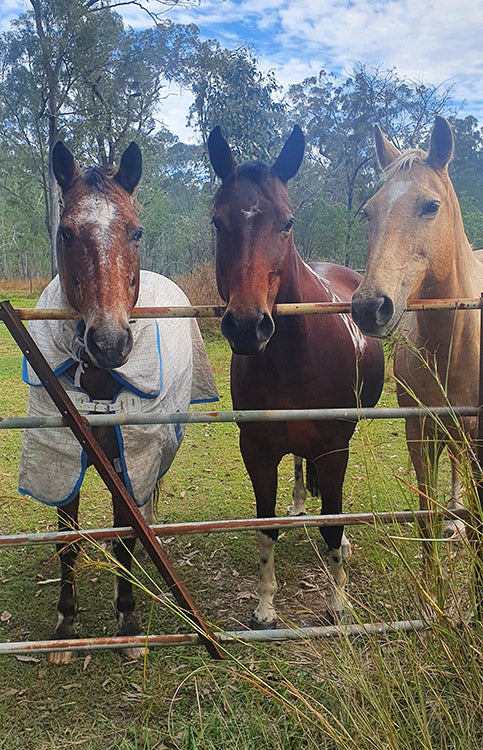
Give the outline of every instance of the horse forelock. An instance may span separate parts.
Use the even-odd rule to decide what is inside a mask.
[[[251,188],[250,201],[254,200],[253,190],[262,199],[265,206],[272,204],[280,207],[286,212],[291,210],[291,205],[286,191],[270,167],[260,161],[248,161],[236,166],[232,174],[221,186],[215,198],[215,205],[224,200],[233,188],[240,192],[245,184]],[[258,202],[250,205],[249,210],[243,212],[244,218],[251,218],[260,213],[264,213],[260,209]]]
[[[414,164],[426,162],[428,154],[421,149],[407,149],[397,157],[382,171],[381,181],[386,182],[400,172],[404,170],[410,171]]]

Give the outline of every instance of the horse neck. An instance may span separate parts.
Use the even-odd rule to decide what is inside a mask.
[[[452,260],[450,272],[446,278],[439,280],[430,279],[424,283],[418,296],[429,299],[478,298],[483,290],[483,263],[477,259],[466,236],[458,200],[451,184],[454,201]],[[462,311],[456,313],[452,311],[434,311],[430,313],[422,312],[416,314],[420,337],[435,351],[439,351],[439,358],[444,358],[449,349],[453,348],[453,356],[458,348],[469,352],[479,339],[479,315]]]
[[[420,296],[424,298],[445,298],[478,296],[483,289],[481,285],[483,281],[483,264],[477,260],[465,232],[459,203],[453,188],[450,182],[450,191],[453,201],[453,210],[452,241],[449,250],[452,256],[450,272],[446,278],[439,280],[430,278],[423,284]]]
[[[281,281],[278,293],[276,299],[276,303],[290,303],[322,301],[322,295],[325,288],[315,272],[306,264],[298,253],[292,240],[289,250],[287,262],[281,276]],[[303,320],[306,316],[296,316]]]

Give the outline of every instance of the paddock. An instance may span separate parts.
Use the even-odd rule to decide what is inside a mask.
[[[252,530],[258,528],[288,528],[343,524],[366,527],[376,524],[386,524],[439,516],[460,517],[471,521],[479,532],[481,519],[467,511],[455,513],[432,513],[428,511],[403,511],[396,512],[345,514],[330,517],[315,515],[291,518],[284,517],[268,519],[239,519],[158,525],[151,528],[158,537],[175,535]],[[375,419],[401,419],[421,413],[428,415],[478,416],[479,427],[477,455],[479,466],[483,463],[481,440],[483,435],[481,407],[464,407],[429,409],[386,409],[379,407],[368,409],[297,410],[272,412],[196,412],[157,415],[155,421],[161,423],[176,422],[214,424],[247,421],[285,421],[310,418],[325,420],[337,418],[354,420]],[[312,628],[282,628],[270,631],[222,631],[213,633],[215,642],[220,645],[238,642],[267,642],[303,639],[309,637],[336,637],[342,634],[362,636],[366,633],[384,633],[402,631],[417,631],[425,628],[425,622],[419,619],[401,621]],[[0,644],[0,655],[65,650],[115,649],[122,645],[147,645],[151,648],[156,646],[206,644],[206,635],[201,628],[201,633],[141,636],[129,638],[93,638],[70,641],[35,641]],[[126,527],[121,529],[94,529],[75,532],[12,535],[0,536],[0,546],[51,544],[60,541],[94,541],[135,536],[131,528]],[[133,313],[133,318],[154,317],[222,317],[225,308],[218,306],[198,306],[179,308],[138,308]],[[338,303],[317,303],[309,305],[278,305],[276,315],[311,314],[340,314],[349,312],[349,305]],[[415,301],[408,306],[407,310],[444,309],[479,309],[483,318],[483,301],[477,300],[453,300]],[[62,418],[36,419],[5,417],[0,422],[0,429],[26,429],[36,427],[66,426]],[[139,416],[95,414],[86,419],[89,425],[138,424],[145,418]],[[64,319],[76,317],[70,310],[16,310],[16,317],[25,320],[39,317]],[[481,547],[478,539],[476,572],[479,588],[478,602],[481,606]],[[479,404],[483,404],[483,379],[480,355],[480,391]],[[480,505],[482,501],[482,489],[480,484],[478,490]]]

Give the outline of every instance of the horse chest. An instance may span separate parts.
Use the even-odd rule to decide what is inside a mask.
[[[399,402],[403,405],[416,403],[411,393],[424,405],[443,406],[449,401],[452,405],[476,405],[478,396],[479,326],[479,312],[459,311],[456,318],[454,312],[438,313],[425,313],[420,326],[416,315],[410,316],[401,331],[401,337],[396,349],[394,370],[396,378],[401,382],[399,389]],[[432,327],[437,333],[429,336],[427,328],[432,319],[438,317]]]
[[[284,409],[321,408],[355,405],[354,391],[356,376],[355,360],[333,353],[324,358],[323,353],[316,351],[317,357],[308,358],[295,350],[285,352],[280,356],[272,357],[273,347],[270,347],[270,353],[249,357],[232,357],[231,381],[233,404],[236,409]]]

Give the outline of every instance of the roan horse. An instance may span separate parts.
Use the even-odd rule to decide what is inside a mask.
[[[80,384],[92,399],[112,400],[122,386],[105,371],[120,367],[126,362],[133,346],[129,317],[138,297],[140,276],[139,247],[142,232],[133,195],[141,177],[142,159],[140,150],[133,141],[123,154],[118,171],[114,173],[96,168],[80,173],[69,150],[59,141],[53,149],[53,171],[62,191],[63,207],[57,239],[57,253],[59,273],[63,289],[71,306],[82,314],[85,322],[84,346],[91,362],[81,375]],[[59,620],[52,638],[65,639],[76,637],[74,620],[77,608],[74,578],[74,567],[79,548],[75,544],[67,546],[58,545],[61,567],[61,590],[57,607]],[[131,583],[123,575],[116,579],[115,607],[118,618],[118,635],[135,635],[141,632],[134,614],[134,601]],[[79,492],[71,502],[58,508],[58,530],[78,527]],[[93,432],[111,461],[119,454],[114,429],[95,428]],[[119,563],[129,570],[135,539],[114,543],[114,554]],[[114,527],[127,524],[123,508],[114,502]],[[49,659],[55,662],[69,661],[70,652],[51,652]],[[77,365],[72,365],[67,374],[74,378]]]
[[[454,145],[451,127],[444,118],[437,116],[431,137],[429,152],[413,149],[400,153],[376,126],[375,135],[377,157],[383,172],[383,184],[364,207],[368,222],[368,262],[364,278],[352,298],[352,316],[363,332],[371,336],[385,337],[394,332],[400,322],[407,303],[413,299],[478,298],[483,288],[483,265],[480,252],[474,252],[465,234],[459,203],[448,174],[448,165],[452,157]],[[400,406],[439,406],[478,405],[479,311],[460,311],[440,310],[407,313],[398,336],[394,367]],[[417,475],[421,508],[427,508],[435,498],[438,459],[444,446],[448,447],[452,469],[452,495],[448,505],[451,510],[461,508],[461,463],[462,429],[471,439],[475,436],[476,418],[465,418],[459,423],[451,417],[437,422],[425,417],[406,421],[407,445]],[[462,522],[448,520],[443,532],[447,536],[462,534]],[[432,544],[424,543],[426,553],[430,552]],[[429,531],[423,524],[423,534]]]
[[[348,301],[360,281],[360,276],[347,268],[328,263],[306,264],[296,252],[292,233],[293,217],[286,184],[298,171],[304,153],[304,137],[300,128],[295,127],[272,168],[260,162],[248,162],[237,166],[230,149],[217,126],[209,136],[208,145],[211,164],[222,183],[215,197],[212,221],[216,230],[216,271],[219,293],[228,305],[222,321],[222,331],[233,351],[231,366],[231,390],[234,409],[288,409],[367,406],[375,404],[381,394],[384,368],[382,349],[378,342],[360,335],[349,316],[320,315],[272,318],[273,304],[287,302]],[[255,492],[258,518],[275,516],[278,465],[283,455],[290,453],[307,459],[315,464],[324,514],[341,513],[342,489],[349,453],[349,442],[356,424],[348,421],[298,421],[282,423],[240,423],[240,448]],[[278,531],[257,532],[260,561],[259,602],[252,617],[252,628],[273,628],[276,618],[273,600],[277,589],[274,567],[274,545]],[[329,569],[334,582],[328,616],[337,618],[343,615],[345,575],[341,545],[343,525],[320,528],[329,549]]]
[[[136,300],[149,299],[148,305],[157,306],[159,289],[169,297],[160,304],[189,304],[185,295],[172,281],[139,269],[139,245],[142,233],[134,193],[141,176],[142,162],[139,146],[132,142],[123,154],[117,172],[111,167],[93,167],[79,171],[69,150],[60,141],[53,149],[53,170],[62,191],[63,207],[57,239],[59,274],[44,291],[39,304],[45,307],[52,294],[64,306],[68,304],[82,314],[83,324],[69,321],[50,327],[37,321],[32,332],[42,350],[47,346],[52,359],[61,363],[56,372],[70,396],[87,402],[86,411],[128,409],[138,402],[138,411],[163,407],[169,411],[184,411],[189,407],[192,384],[192,358],[195,352],[192,322],[170,321],[129,321]],[[29,431],[24,437],[19,482],[21,491],[58,507],[59,530],[78,528],[79,488],[84,475],[86,460],[74,438],[65,431],[58,437],[45,435],[53,430]],[[100,445],[142,510],[147,521],[153,523],[152,495],[159,477],[169,466],[182,438],[183,428],[179,425],[158,425],[159,430],[143,427],[94,427],[93,431]],[[61,569],[61,589],[58,604],[58,623],[52,638],[67,639],[77,637],[74,622],[77,606],[74,579],[74,568],[78,546],[58,544]],[[118,622],[117,635],[137,635],[141,630],[134,615],[134,599],[129,575],[116,576],[115,604]],[[135,539],[114,542],[114,552],[119,564],[129,571]],[[119,498],[114,497],[114,526],[130,525]],[[29,409],[41,398],[46,409],[51,401],[41,388],[30,388]],[[56,662],[69,661],[70,652],[52,652],[49,660]],[[31,467],[34,452],[41,464],[46,464],[45,476]],[[126,656],[139,656],[139,649],[125,649]],[[69,439],[72,448],[63,450]],[[37,489],[41,480],[43,496]],[[62,478],[68,474],[68,485]]]

